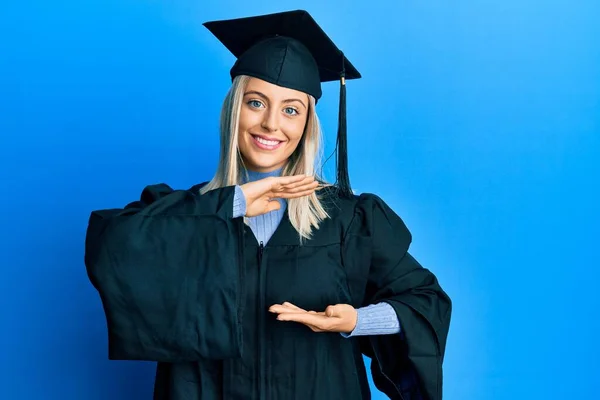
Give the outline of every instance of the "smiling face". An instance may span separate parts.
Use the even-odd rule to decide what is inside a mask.
[[[258,172],[269,172],[283,167],[296,149],[302,138],[307,121],[309,100],[308,95],[302,92],[278,86],[256,78],[251,78],[246,86],[240,112],[238,145],[247,169]]]

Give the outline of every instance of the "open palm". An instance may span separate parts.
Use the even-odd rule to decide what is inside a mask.
[[[247,183],[240,186],[246,199],[246,216],[251,217],[264,214],[279,209],[281,206],[277,198],[285,199],[302,197],[312,194],[318,188],[319,184],[313,176],[295,175],[296,176],[274,177],[270,177]]]

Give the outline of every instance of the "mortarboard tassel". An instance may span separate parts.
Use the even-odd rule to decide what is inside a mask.
[[[342,53],[342,71],[340,75],[340,96],[338,121],[337,146],[337,183],[341,194],[345,197],[351,197],[353,194],[350,183],[348,168],[347,134],[346,109],[346,93],[345,76],[344,57]]]

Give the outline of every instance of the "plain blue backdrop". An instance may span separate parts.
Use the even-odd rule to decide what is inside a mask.
[[[268,1],[114,0],[0,1],[0,162],[1,338],[0,389],[3,399],[150,399],[154,368],[151,363],[107,361],[105,320],[99,297],[87,280],[83,260],[83,240],[90,210],[119,206],[136,199],[145,184],[164,182],[181,189],[211,177],[218,157],[218,109],[230,82],[228,72],[234,59],[201,24],[205,21],[302,8],[310,12],[365,76],[348,84],[349,159],[353,186],[359,191],[377,192],[402,216],[414,235],[413,254],[427,267],[433,270],[455,303],[445,365],[445,400],[596,399],[600,373],[598,268],[600,156],[600,3],[594,0],[533,1],[511,0],[463,1],[306,1],[299,3]],[[336,128],[338,85],[328,84],[319,107],[330,153]]]

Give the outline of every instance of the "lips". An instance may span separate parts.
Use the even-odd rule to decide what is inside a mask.
[[[253,135],[251,135],[253,140],[254,144],[261,149],[266,150],[274,150],[280,147],[283,142],[275,139],[271,139],[263,136]]]

